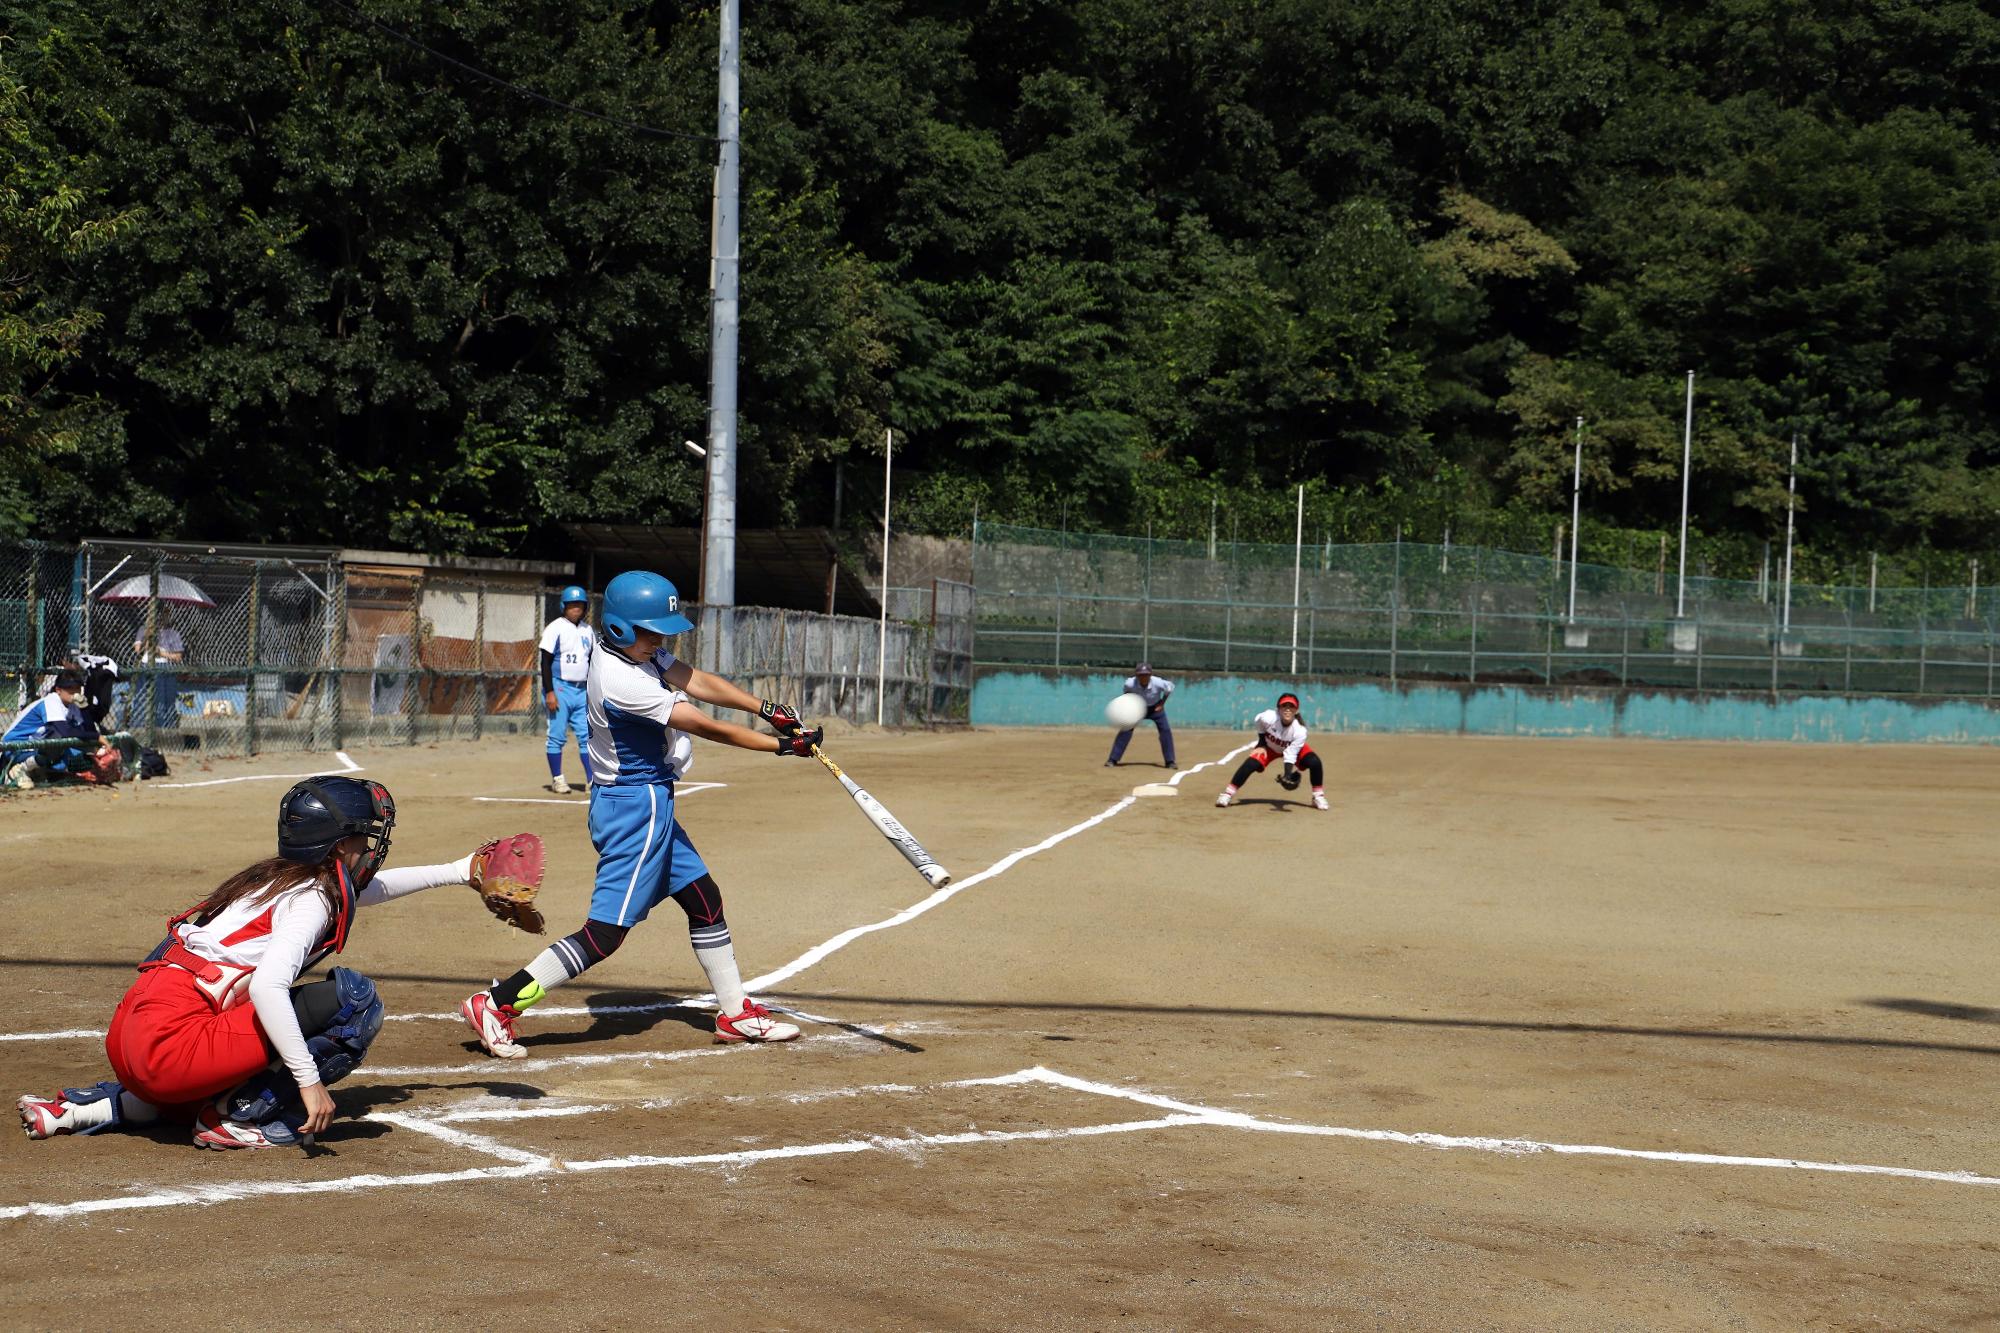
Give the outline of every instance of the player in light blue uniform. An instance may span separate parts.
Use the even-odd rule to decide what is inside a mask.
[[[521,1012],[617,950],[628,932],[670,896],[687,914],[691,944],[717,999],[717,1041],[785,1041],[800,1035],[797,1026],[778,1020],[744,992],[717,884],[676,816],[674,786],[691,765],[691,736],[782,756],[809,757],[824,733],[804,726],[793,708],[754,697],[720,676],[697,670],[667,652],[667,639],[693,627],[680,611],[675,585],[655,573],[636,571],[615,577],[605,590],[601,615],[606,647],[591,659],[588,681],[590,810],[589,831],[600,860],[587,919],[577,931],[557,942],[504,981],[463,1001],[461,1012],[488,1053],[504,1058],[526,1057],[514,1029]],[[694,707],[695,701],[757,713],[778,732],[775,736],[714,719]]]
[[[1171,769],[1178,769],[1174,739],[1166,714],[1166,701],[1174,688],[1172,682],[1152,674],[1150,662],[1139,662],[1135,669],[1135,675],[1124,680],[1124,692],[1140,695],[1147,707],[1146,717],[1156,725],[1165,765]],[[1118,766],[1135,730],[1130,728],[1117,732],[1105,766]]]
[[[547,789],[561,795],[571,791],[562,771],[566,732],[574,735],[588,784],[589,729],[587,719],[586,684],[595,646],[593,630],[584,620],[589,596],[581,586],[572,585],[561,590],[562,615],[545,628],[539,644],[545,700],[548,710],[547,756],[551,779]]]

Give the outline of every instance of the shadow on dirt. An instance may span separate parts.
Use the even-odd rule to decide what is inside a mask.
[[[1922,1016],[2000,1025],[2000,1008],[1982,1007],[1955,1003],[1932,1001],[1910,998],[1869,998],[1858,1002],[1880,1009]]]
[[[714,1031],[713,1013],[704,1007],[677,1007],[679,997],[655,991],[624,990],[593,993],[581,1001],[592,1012],[589,1026],[573,1031],[523,1032],[518,1040],[534,1055],[555,1047],[594,1043],[643,1034],[665,1023],[677,1023],[710,1036]],[[481,1049],[476,1042],[467,1042],[464,1048],[475,1053]]]
[[[1687,1040],[1930,1051],[2000,1056],[2000,1046],[1938,1042],[1887,1037],[1642,1026],[1583,1022],[1538,1021],[1203,1006],[1158,1006],[1080,1001],[993,1001],[783,991],[766,997],[792,1004],[831,1003],[970,1010],[1122,1014],[1214,1018],[1261,1022],[1275,1018],[1355,1025],[1379,1025],[1483,1031],[1652,1037]],[[2000,1021],[2000,1013],[1957,1006],[1937,1006],[1942,1010],[1962,1011],[1944,1016],[1963,1017],[1997,1014],[1981,1021]],[[1890,1002],[1867,1001],[1876,1004],[1924,1004],[1920,1001]]]

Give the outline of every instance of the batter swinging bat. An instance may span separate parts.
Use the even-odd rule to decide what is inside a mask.
[[[952,877],[922,846],[879,801],[859,786],[815,745],[811,753],[839,781],[862,811],[874,825],[933,887],[942,887],[950,883]]]

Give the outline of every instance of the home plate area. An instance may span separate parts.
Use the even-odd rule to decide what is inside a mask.
[[[762,1094],[634,1094],[639,1079],[617,1077],[599,1082],[596,1097],[549,1096],[522,1086],[488,1081],[483,1092],[459,1087],[412,1088],[408,1101],[366,1113],[301,1161],[291,1154],[256,1154],[246,1165],[286,1168],[213,1183],[181,1180],[99,1197],[0,1206],[0,1218],[75,1218],[133,1210],[217,1205],[239,1200],[461,1187],[483,1181],[641,1170],[704,1170],[734,1174],[774,1160],[869,1154],[915,1159],[942,1152],[1228,1123],[1238,1117],[1036,1067],[991,1076],[923,1085],[880,1083]],[[397,1163],[421,1170],[341,1171],[339,1159],[368,1139],[393,1148]],[[844,1104],[843,1131],[828,1136],[828,1102]],[[386,1154],[373,1147],[365,1153],[379,1165]]]

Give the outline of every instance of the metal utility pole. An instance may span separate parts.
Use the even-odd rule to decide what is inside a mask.
[[[1302,560],[1304,487],[1302,484],[1298,489],[1298,501],[1295,534],[1294,599],[1292,611],[1291,640],[1289,674],[1296,676]]]
[[[711,269],[711,393],[707,463],[708,499],[705,516],[701,600],[707,606],[727,606],[735,602],[737,458],[737,363],[739,318],[740,0],[720,0],[718,115],[719,156],[714,181]]]
[[[884,490],[883,501],[880,616],[878,636],[878,670],[877,725],[883,725],[886,681],[886,627],[888,603],[888,583],[890,544],[890,504],[892,481],[893,431],[885,429]]]
[[[1578,529],[1580,518],[1580,471],[1583,436],[1584,418],[1580,415],[1576,420],[1576,434],[1573,470],[1573,501],[1570,537],[1570,569],[1568,607],[1568,621],[1574,623],[1576,616]]]
[[[1690,369],[1687,374],[1686,404],[1684,438],[1683,479],[1680,525],[1679,570],[1677,592],[1676,619],[1685,618],[1685,582],[1689,489],[1695,372]]]
[[[1787,523],[1783,564],[1783,597],[1781,619],[1781,631],[1788,632],[1790,604],[1793,576],[1793,542],[1796,484],[1796,468],[1798,452],[1798,434],[1794,432],[1791,446],[1790,469],[1788,480]]]

